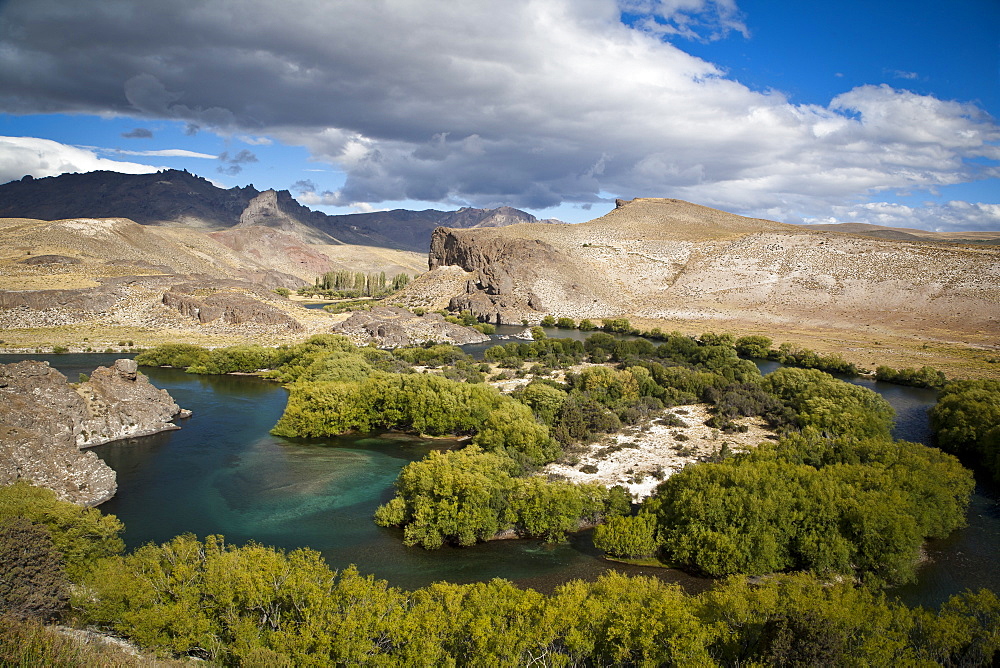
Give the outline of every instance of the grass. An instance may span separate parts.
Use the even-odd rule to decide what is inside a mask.
[[[95,666],[106,668],[158,667],[163,668],[190,664],[184,661],[160,660],[151,655],[134,655],[117,646],[99,642],[86,641],[57,631],[36,621],[22,620],[3,615],[0,619],[0,667],[34,668],[41,666],[56,668],[91,668]]]

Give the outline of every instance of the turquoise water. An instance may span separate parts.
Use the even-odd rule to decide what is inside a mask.
[[[276,384],[245,376],[194,376],[172,369],[142,369],[156,386],[167,389],[179,404],[195,413],[179,423],[181,430],[99,446],[93,450],[118,472],[119,494],[100,508],[119,516],[126,525],[125,539],[130,549],[149,541],[160,542],[180,533],[221,534],[234,544],[253,540],[285,548],[313,547],[336,569],[355,563],[360,570],[405,587],[418,587],[434,581],[472,582],[501,577],[546,591],[572,578],[592,579],[611,568],[640,574],[644,569],[605,562],[591,545],[589,531],[577,535],[567,544],[547,546],[535,541],[499,541],[468,548],[445,548],[435,551],[403,547],[399,530],[378,528],[371,519],[376,507],[392,496],[392,483],[404,464],[423,457],[432,447],[446,447],[449,443],[387,434],[298,441],[274,437],[268,433],[283,410],[288,393]],[[1000,571],[995,565],[1000,546],[1000,521],[995,490],[979,487],[969,510],[969,527],[928,545],[929,563],[922,568],[919,582],[896,592],[907,604],[935,605],[966,588],[986,587],[1000,592]],[[896,438],[928,442],[927,412],[937,397],[932,391],[857,380],[883,394],[897,410]],[[78,355],[42,356],[72,380],[119,355]],[[680,583],[692,592],[706,588],[709,583],[673,570],[645,569],[646,573]],[[0,364],[24,357],[0,355]]]

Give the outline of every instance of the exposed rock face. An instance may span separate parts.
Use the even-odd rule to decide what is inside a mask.
[[[299,323],[275,307],[240,293],[228,291],[215,292],[206,296],[194,296],[199,289],[198,285],[187,284],[174,286],[162,295],[163,304],[175,309],[183,315],[193,318],[204,324],[218,321],[226,324],[235,325],[247,323],[283,326],[295,331],[303,329]]]
[[[96,505],[112,497],[116,490],[116,474],[92,452],[81,452],[79,448],[176,428],[170,421],[176,416],[184,414],[166,391],[155,388],[138,370],[134,360],[117,360],[111,369],[99,367],[87,382],[71,387],[65,376],[43,362],[27,361],[0,366],[0,484],[9,484],[19,479],[26,479],[55,491],[61,498],[88,506]]]
[[[576,319],[627,316],[656,319],[785,323],[834,328],[885,327],[893,331],[1000,332],[1000,250],[990,247],[872,239],[739,216],[677,200],[641,199],[621,203],[604,217],[578,225],[517,225],[498,229],[436,230],[431,245],[427,281],[444,266],[460,267],[468,276],[463,292],[452,296],[452,307],[471,309],[478,317],[495,322],[539,321],[544,312]]]
[[[544,282],[552,267],[565,265],[558,250],[549,244],[537,239],[509,238],[485,230],[473,232],[438,228],[432,237],[428,268],[432,270],[442,266],[457,266],[472,274],[466,282],[464,293],[452,297],[448,307],[453,310],[471,310],[480,320],[497,324],[520,324],[523,319],[538,320],[538,313],[546,310],[546,306],[531,286]],[[588,294],[583,284],[570,282],[571,288],[584,295]]]
[[[368,311],[358,311],[334,328],[335,332],[347,336],[357,343],[363,345],[373,342],[379,347],[390,348],[418,345],[427,342],[450,343],[458,345],[488,341],[489,337],[474,329],[445,321],[439,313],[430,313],[423,316],[417,316],[405,309],[393,307],[378,307]]]
[[[76,444],[80,447],[87,447],[120,439],[146,435],[177,428],[171,421],[176,416],[189,414],[177,405],[166,390],[155,388],[144,375],[139,373],[136,361],[128,359],[118,359],[111,368],[99,367],[91,374],[89,381],[80,384],[76,391],[85,401],[86,415],[82,421],[80,430],[76,435]]]

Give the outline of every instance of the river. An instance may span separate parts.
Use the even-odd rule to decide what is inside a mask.
[[[610,569],[657,575],[695,593],[710,583],[678,571],[624,566],[605,561],[592,546],[589,532],[577,533],[568,543],[549,547],[536,541],[497,541],[469,548],[444,548],[434,551],[402,546],[400,530],[379,528],[370,520],[376,507],[392,496],[392,485],[401,467],[441,444],[407,436],[385,434],[296,441],[274,437],[268,433],[283,410],[288,393],[276,384],[245,376],[195,376],[171,369],[142,368],[156,386],[167,389],[180,406],[195,411],[192,417],[179,422],[180,430],[103,445],[93,450],[118,472],[118,495],[100,508],[118,516],[126,526],[124,537],[129,548],[188,532],[198,535],[221,534],[234,544],[252,540],[284,548],[309,547],[319,550],[334,569],[354,564],[363,572],[410,589],[436,581],[471,582],[500,577],[545,591],[573,578],[592,579]],[[979,487],[969,508],[969,526],[927,546],[930,561],[921,569],[919,582],[895,591],[905,603],[934,606],[963,589],[987,587],[1000,593],[1000,571],[994,567],[1000,541],[1000,517],[995,490]],[[898,410],[896,437],[927,443],[930,435],[926,413],[935,401],[935,392],[869,381],[854,381],[876,389]],[[72,354],[31,356],[47,360],[74,382],[79,375],[113,362],[120,355]],[[0,355],[0,364],[28,357]],[[764,373],[772,369],[766,361],[761,363]],[[568,332],[553,330],[554,337]]]

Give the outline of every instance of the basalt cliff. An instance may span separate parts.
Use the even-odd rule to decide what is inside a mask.
[[[844,330],[879,329],[986,339],[1000,334],[1000,249],[995,247],[874,238],[739,216],[674,199],[633,199],[594,221],[570,226],[518,225],[497,229],[462,230],[441,228],[434,232],[429,257],[430,272],[410,287],[410,303],[438,307],[433,295],[445,295],[452,308],[470,310],[481,319],[495,323],[537,322],[546,314],[577,319],[622,317],[660,321],[694,321],[708,327],[737,328],[742,323],[770,323],[773,328],[809,325]]]
[[[139,372],[134,360],[120,359],[110,368],[98,367],[86,381],[70,384],[65,376],[44,362],[26,361],[0,366],[0,486],[22,479],[52,489],[63,499],[87,506],[100,504],[113,496],[116,490],[115,472],[94,454],[80,449],[118,440],[146,435],[177,428],[171,421],[189,414],[178,406],[166,391],[155,387]]]

